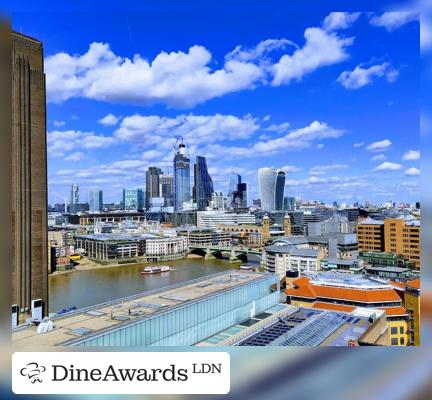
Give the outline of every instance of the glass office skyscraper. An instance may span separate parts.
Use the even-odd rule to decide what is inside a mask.
[[[89,193],[89,200],[88,198],[89,206],[89,211],[94,212],[102,211],[103,207],[103,194],[102,190],[90,190]]]
[[[123,204],[124,210],[133,211],[142,211],[144,207],[144,199],[143,190],[141,189],[123,189]]]
[[[167,207],[172,207],[174,204],[174,176],[171,174],[163,174],[159,176],[160,190],[160,196],[164,198],[164,206]]]
[[[229,185],[227,199],[227,203],[228,208],[232,208],[234,207],[233,200],[234,193],[238,191],[238,185],[242,183],[241,177],[240,175],[232,171],[231,172],[230,176]]]
[[[146,208],[149,209],[151,204],[151,198],[156,197],[160,197],[160,177],[162,174],[162,169],[155,167],[149,167],[146,173],[146,198],[145,200]]]
[[[286,175],[284,171],[272,168],[260,168],[258,171],[258,178],[261,198],[261,202],[262,210],[267,211],[275,211],[283,209],[283,197],[284,193],[285,179]]]
[[[194,167],[194,189],[193,187],[194,200],[197,204],[197,210],[205,210],[211,200],[214,189],[213,182],[208,172],[205,157],[197,156],[196,159],[196,163]]]
[[[183,209],[183,202],[190,202],[191,197],[190,190],[190,160],[186,154],[186,147],[182,139],[175,154],[174,161],[174,206],[176,211],[179,211]]]

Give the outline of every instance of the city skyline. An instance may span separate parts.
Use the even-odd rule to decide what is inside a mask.
[[[67,194],[72,183],[78,183],[83,192],[103,187],[105,202],[118,201],[122,188],[145,188],[145,174],[150,165],[172,174],[172,148],[175,136],[183,135],[190,146],[190,159],[205,156],[215,191],[227,193],[231,167],[248,183],[248,203],[259,197],[257,170],[262,167],[281,168],[287,173],[285,195],[328,202],[401,201],[416,202],[419,196],[419,159],[417,90],[418,52],[418,22],[410,15],[397,26],[384,26],[379,14],[355,13],[341,15],[339,19],[324,10],[305,14],[300,22],[287,15],[262,17],[252,13],[251,20],[259,28],[256,33],[241,31],[228,19],[221,28],[208,23],[213,16],[201,10],[202,21],[196,22],[195,31],[186,28],[188,21],[171,21],[174,29],[183,34],[167,37],[156,20],[144,28],[139,22],[143,15],[127,15],[127,21],[108,25],[80,15],[80,27],[72,39],[57,27],[67,20],[74,25],[74,16],[60,13],[54,22],[47,24],[45,15],[30,24],[28,15],[14,14],[14,28],[21,26],[44,42],[47,85],[49,203],[62,202],[54,193]],[[131,69],[128,78],[111,87],[102,73],[102,67],[121,77],[127,67]],[[152,76],[157,73],[160,79],[144,83],[142,75]],[[217,41],[213,38],[216,29],[221,29],[223,40]],[[194,86],[187,85],[192,74],[199,74]],[[156,95],[163,85],[168,85],[172,91]],[[167,72],[169,66],[176,81],[170,83]],[[150,42],[143,39],[149,35],[155,39]],[[114,21],[116,16],[103,15]],[[317,48],[312,58],[311,48]]]

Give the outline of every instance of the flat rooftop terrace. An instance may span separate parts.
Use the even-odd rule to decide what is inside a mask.
[[[263,280],[272,276],[272,274],[238,270],[230,270],[155,290],[145,292],[113,301],[81,309],[64,315],[51,318],[54,326],[54,330],[44,333],[37,333],[37,327],[22,326],[12,332],[12,345],[23,347],[32,347],[64,345],[71,345],[75,341],[119,327],[128,325],[147,318],[168,312],[173,309],[188,305],[201,300],[253,282]]]

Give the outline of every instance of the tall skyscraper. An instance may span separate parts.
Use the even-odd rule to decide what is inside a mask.
[[[144,207],[144,199],[143,190],[141,189],[123,189],[123,204],[124,210],[129,211],[142,211]]]
[[[149,167],[146,173],[146,197],[145,201],[147,210],[151,205],[151,198],[156,197],[160,197],[160,177],[162,174],[162,169],[155,167]]]
[[[282,210],[283,206],[283,197],[284,193],[285,179],[286,175],[284,171],[272,168],[260,168],[258,171],[258,178],[260,191],[261,201],[262,210],[267,211],[273,211]]]
[[[183,210],[183,202],[190,202],[191,198],[190,181],[190,160],[186,153],[186,147],[182,138],[174,157],[174,206],[176,211]]]
[[[79,204],[79,186],[76,184],[72,184],[71,187],[71,197],[70,204]]]
[[[31,310],[33,301],[41,299],[44,304],[43,314],[48,314],[48,255],[47,232],[47,183],[46,124],[46,113],[45,100],[46,96],[43,51],[43,44],[38,40],[19,33],[12,32],[10,37],[12,54],[12,135],[11,139],[12,169],[12,263],[12,302],[21,310]],[[34,303],[33,312],[38,304]]]
[[[232,208],[236,209],[243,208],[247,208],[247,184],[245,183],[239,183],[238,185],[237,183],[237,188],[232,194]]]
[[[194,166],[194,177],[193,198],[197,205],[197,210],[205,210],[211,200],[214,189],[213,182],[210,175],[209,175],[206,162],[206,158],[201,156],[196,156],[196,163]]]
[[[103,194],[102,190],[90,190],[89,193],[89,211],[93,212],[97,212],[102,211],[103,207]]]
[[[233,205],[233,194],[236,190],[237,192],[237,187],[241,182],[241,176],[235,172],[231,171],[229,183],[227,198],[227,207],[232,209]]]
[[[164,206],[166,207],[170,207],[174,206],[174,176],[171,174],[163,174],[159,176],[160,193],[160,197],[164,198]]]
[[[283,200],[283,210],[288,211],[288,210],[291,211],[295,209],[295,197],[284,197]]]

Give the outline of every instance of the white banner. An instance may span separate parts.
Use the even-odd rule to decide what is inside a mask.
[[[15,352],[12,358],[12,391],[17,394],[227,394],[230,389],[230,355],[225,352]]]

